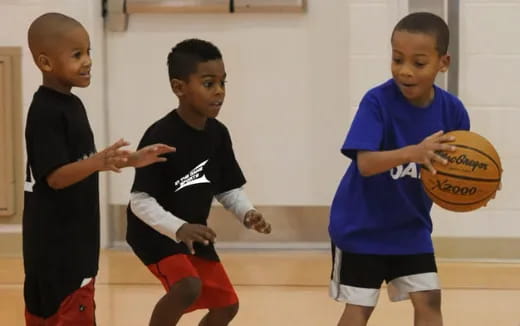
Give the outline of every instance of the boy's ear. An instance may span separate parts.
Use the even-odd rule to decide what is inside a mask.
[[[176,80],[175,78],[170,80],[171,87],[173,92],[174,92],[177,97],[180,97],[184,95],[185,91],[186,84],[183,80],[177,79]]]
[[[440,60],[440,72],[447,72],[451,61],[451,59],[450,55],[446,54],[447,55],[443,55]]]
[[[45,72],[49,72],[52,71],[52,65],[50,60],[48,56],[44,54],[39,54],[36,61],[37,61],[37,64],[40,69]]]

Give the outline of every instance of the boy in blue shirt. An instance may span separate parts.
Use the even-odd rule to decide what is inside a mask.
[[[433,84],[438,73],[447,71],[450,61],[447,51],[449,40],[448,25],[439,17],[429,13],[413,13],[403,18],[394,28],[391,39],[392,51],[392,79],[368,91],[362,99],[341,151],[352,161],[337,190],[331,209],[329,232],[332,240],[333,266],[330,294],[334,299],[346,303],[338,326],[366,325],[376,304],[382,282],[387,281],[389,298],[393,301],[411,299],[415,312],[415,325],[442,326],[441,295],[431,236],[432,224],[430,213],[432,203],[423,190],[420,178],[420,164],[435,173],[432,162],[447,163],[436,151],[454,151],[454,147],[445,143],[454,139],[444,133],[453,130],[469,130],[470,125],[467,111],[459,99]]]

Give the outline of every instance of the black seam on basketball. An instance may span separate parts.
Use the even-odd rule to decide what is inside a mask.
[[[451,144],[457,147],[459,147],[473,150],[485,156],[491,161],[492,161],[499,171],[500,174],[501,166],[490,156],[486,153],[481,151],[481,150],[474,148],[470,146],[459,144]]]
[[[441,198],[432,192],[425,186],[423,186],[423,187],[428,194],[445,203],[457,206],[464,206],[473,205],[481,202],[486,200],[490,200],[493,195],[496,191],[487,196],[482,199],[478,200],[474,202],[468,203],[461,203],[451,202]]]
[[[500,182],[501,178],[495,179],[490,179],[478,178],[460,175],[452,174],[440,171],[437,171],[437,174],[441,175],[446,176],[452,177],[460,179],[477,181],[486,182]]]

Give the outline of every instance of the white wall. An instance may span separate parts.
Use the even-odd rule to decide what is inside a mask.
[[[105,126],[103,60],[104,45],[103,22],[101,15],[101,1],[91,0],[0,0],[0,46],[19,46],[23,48],[22,67],[22,90],[24,114],[24,119],[32,98],[33,94],[41,83],[41,75],[33,62],[27,44],[27,30],[30,24],[35,18],[44,13],[54,11],[70,15],[82,23],[89,32],[93,56],[92,83],[88,89],[78,89],[72,90],[81,97],[86,107],[95,136],[98,149],[102,148],[106,145],[105,138]],[[102,229],[102,244],[106,243],[107,236],[106,231],[106,183],[103,176],[101,180],[102,221],[104,225]]]
[[[460,25],[460,65],[459,94],[469,111],[473,130],[487,137],[495,146],[500,154],[504,171],[502,191],[497,194],[497,198],[489,203],[487,207],[474,212],[462,214],[451,214],[441,210],[435,210],[436,234],[451,236],[518,237],[520,233],[520,222],[518,218],[520,207],[520,198],[517,190],[520,185],[520,174],[514,170],[520,165],[520,152],[517,133],[520,120],[520,54],[520,0],[461,0]]]
[[[26,30],[32,19],[43,12],[57,10],[74,16],[89,29],[93,45],[94,64],[92,85],[88,89],[77,91],[86,104],[99,148],[106,144],[104,123],[106,110],[109,120],[107,139],[111,141],[123,136],[136,144],[146,126],[176,106],[176,101],[169,88],[165,61],[167,52],[176,43],[187,37],[207,38],[217,44],[223,51],[230,81],[226,103],[220,117],[232,131],[237,154],[249,181],[247,190],[256,203],[272,205],[328,205],[348,162],[338,151],[360,98],[368,88],[389,77],[389,40],[391,28],[406,11],[404,0],[310,0],[308,13],[303,15],[157,15],[153,16],[137,15],[131,17],[128,32],[107,34],[107,57],[103,58],[103,31],[99,14],[100,0],[0,0],[0,46],[24,46],[23,71],[23,93],[25,110],[40,80],[26,46]],[[473,129],[489,138],[496,146],[502,157],[504,172],[503,189],[488,207],[472,213],[456,214],[434,208],[435,235],[442,236],[517,237],[520,224],[517,215],[520,208],[516,187],[520,186],[520,175],[514,171],[520,163],[520,154],[514,133],[520,120],[520,55],[519,0],[461,0],[460,26],[460,96],[470,111]],[[133,175],[129,172],[111,179],[111,192],[107,194],[102,186],[102,203],[125,204]],[[107,80],[103,79],[103,59],[107,61]],[[108,106],[103,106],[105,88]]]
[[[171,47],[185,38],[196,37],[210,40],[222,49],[229,78],[228,91],[224,108],[220,118],[231,130],[238,158],[249,182],[246,188],[255,203],[267,205],[329,205],[339,180],[348,161],[338,153],[352,114],[351,109],[366,90],[389,76],[389,31],[398,18],[399,1],[361,1],[330,0],[326,1],[310,1],[308,13],[291,15],[270,14],[156,15],[131,15],[128,32],[107,34],[110,139],[115,139],[123,135],[136,144],[148,125],[175,107],[177,103],[169,87],[166,64],[166,57]],[[134,172],[128,171],[121,176],[111,176],[110,203],[126,204]]]

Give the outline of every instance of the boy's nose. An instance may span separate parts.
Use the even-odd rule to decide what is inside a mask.
[[[92,60],[90,56],[87,56],[83,63],[84,66],[89,66],[89,68],[92,64]]]
[[[408,77],[413,75],[412,70],[405,66],[400,69],[399,73],[401,76],[405,76]]]

